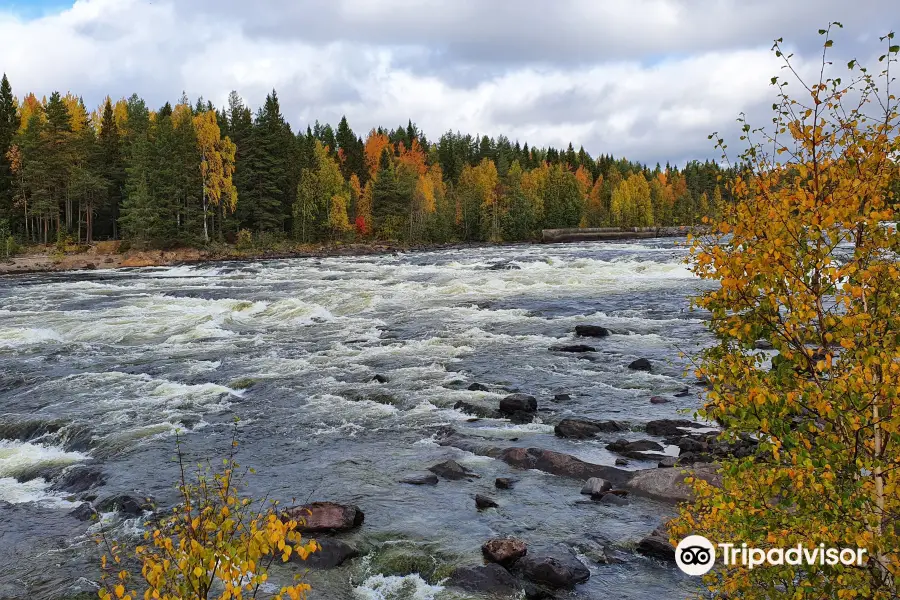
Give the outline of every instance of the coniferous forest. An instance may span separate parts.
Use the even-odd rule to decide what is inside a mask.
[[[378,128],[361,135],[344,118],[335,126],[318,123],[295,130],[283,115],[274,89],[255,112],[235,91],[230,94],[227,105],[219,108],[201,98],[193,103],[184,95],[177,103],[151,108],[137,95],[89,108],[78,95],[54,93],[43,100],[30,93],[17,98],[4,74],[0,94],[0,237],[21,244],[89,244],[99,240],[124,240],[134,248],[197,246],[213,243],[263,244],[287,241],[299,243],[380,240],[420,243],[531,240],[543,229],[581,227],[632,227],[692,225],[718,211],[731,173],[713,162],[691,162],[684,166],[651,166],[604,154],[593,156],[583,148],[537,148],[521,140],[448,132],[431,141],[412,121],[392,129]]]

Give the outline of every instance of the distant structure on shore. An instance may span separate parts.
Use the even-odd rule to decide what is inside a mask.
[[[679,237],[686,236],[690,233],[696,233],[697,228],[684,226],[680,227],[646,227],[618,228],[614,227],[592,228],[542,229],[542,242],[547,243],[576,242],[642,238],[669,237]]]

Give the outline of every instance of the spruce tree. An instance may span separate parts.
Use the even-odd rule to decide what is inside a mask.
[[[104,107],[98,137],[98,143],[100,147],[100,174],[106,185],[106,194],[105,199],[98,211],[98,226],[93,229],[98,235],[106,237],[117,237],[117,221],[121,206],[124,188],[125,175],[120,136],[111,100],[107,98]]]
[[[13,178],[7,154],[10,149],[19,126],[19,119],[17,113],[15,99],[12,94],[12,90],[5,72],[0,81],[0,218],[12,223],[13,211],[13,197],[14,191]]]

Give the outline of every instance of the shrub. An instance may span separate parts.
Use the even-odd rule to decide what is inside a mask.
[[[179,443],[178,458],[181,474],[179,485],[180,502],[150,530],[145,532],[146,545],[137,546],[134,553],[141,566],[140,576],[142,592],[137,591],[135,578],[124,568],[121,548],[101,534],[98,541],[105,549],[101,562],[103,574],[98,595],[103,600],[117,599],[204,600],[211,598],[222,600],[255,598],[268,578],[268,569],[275,560],[287,561],[294,554],[304,560],[319,547],[314,540],[304,541],[297,529],[298,521],[285,521],[278,515],[276,502],[253,501],[238,494],[248,470],[241,471],[234,459],[237,445],[233,436],[231,450],[221,471],[198,467],[193,479],[189,481]],[[274,597],[278,600],[299,600],[305,598],[310,586],[300,581],[282,588]]]

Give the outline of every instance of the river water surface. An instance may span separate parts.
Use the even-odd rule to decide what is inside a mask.
[[[167,507],[175,500],[174,432],[181,428],[188,460],[219,459],[228,447],[233,420],[239,418],[240,460],[258,471],[250,480],[251,491],[284,501],[330,500],[356,504],[365,512],[365,524],[348,538],[369,554],[334,570],[309,573],[313,599],[428,599],[476,598],[443,585],[440,579],[384,569],[380,554],[404,544],[444,565],[479,565],[481,543],[494,536],[516,535],[533,544],[601,539],[621,549],[620,564],[601,565],[584,556],[593,576],[569,597],[647,599],[687,597],[698,585],[674,567],[634,554],[632,545],[672,513],[672,507],[638,497],[622,508],[584,501],[580,482],[510,467],[504,463],[435,444],[435,435],[448,427],[498,446],[533,446],[562,451],[596,463],[613,464],[616,457],[604,445],[622,434],[575,442],[554,437],[553,424],[567,415],[622,420],[637,428],[650,419],[675,417],[700,403],[684,357],[709,341],[701,315],[687,308],[700,283],[683,264],[684,249],[670,239],[634,243],[598,243],[463,249],[375,257],[303,259],[20,276],[0,280],[0,598],[60,598],[89,590],[98,573],[92,525],[70,516],[80,498],[53,488],[67,470],[92,464],[101,468],[106,482],[91,492],[101,497],[137,490]],[[458,400],[493,404],[513,390],[538,397],[540,421],[526,425],[471,417],[452,408]],[[481,478],[420,487],[398,483],[398,479],[452,457]],[[571,342],[577,324],[603,324],[614,334],[591,342],[599,351],[588,356],[548,352],[550,345]],[[104,517],[117,536],[130,539],[139,532],[140,521]],[[489,493],[501,504],[499,509],[476,511],[473,494]],[[626,365],[640,356],[652,360],[653,373],[630,371]],[[500,475],[519,479],[513,490],[494,490],[492,481]],[[467,391],[473,381],[487,385],[491,391]],[[650,468],[656,464],[632,460],[628,468]],[[650,404],[653,394],[669,397],[668,404]],[[290,568],[280,568],[274,579],[290,577]],[[691,396],[673,397],[689,385]],[[624,437],[648,438],[637,430]],[[388,383],[372,382],[379,373]]]

